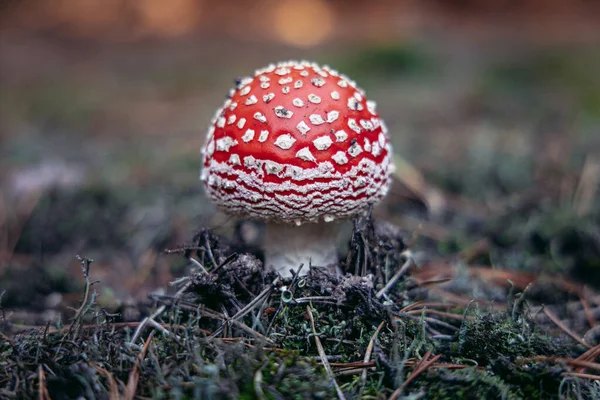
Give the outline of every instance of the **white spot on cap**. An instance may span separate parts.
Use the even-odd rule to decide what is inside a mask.
[[[264,75],[261,75],[258,77],[261,82],[265,82],[270,81],[270,78],[268,76]]]
[[[316,77],[318,78],[315,78],[311,79],[311,83],[315,86],[317,87],[321,87],[325,85],[325,83],[326,83],[324,79],[320,78]]]
[[[275,96],[275,94],[271,92],[272,93],[270,93],[263,95],[263,100],[265,103],[269,103]]]
[[[337,120],[339,116],[339,112],[334,110],[327,113],[327,122],[330,123],[331,123]]]
[[[371,150],[371,145],[368,139],[366,138],[364,139],[364,143],[363,147],[365,151],[370,152]]]
[[[346,80],[342,79],[340,79],[337,83],[339,87],[346,88],[348,86],[348,82]]]
[[[310,129],[310,127],[303,121],[302,121],[296,126],[299,131],[300,131],[302,135],[305,135]]]
[[[275,162],[270,160],[265,160],[265,170],[267,174],[275,174],[275,175],[279,173],[284,170],[284,165]]]
[[[366,104],[367,106],[368,111],[373,115],[376,115],[376,102],[371,100],[367,100]]]
[[[240,86],[245,86],[249,84],[253,81],[253,78],[251,77],[243,77],[240,82]]]
[[[268,130],[262,130],[260,133],[258,140],[258,141],[262,143],[266,141],[268,137],[269,133]]]
[[[255,165],[256,163],[256,158],[250,155],[244,157],[244,165],[247,167],[251,167]]]
[[[283,67],[281,67],[275,70],[275,74],[282,76],[289,74],[291,72],[289,68]]]
[[[362,130],[360,126],[357,124],[355,119],[351,118],[349,119],[348,120],[348,127],[357,133],[361,133]]]
[[[248,129],[242,137],[242,140],[246,143],[250,142],[254,137],[255,133],[255,131],[251,129]]]
[[[342,165],[347,163],[348,161],[348,159],[346,155],[343,151],[337,151],[332,157],[333,160],[338,164]]]
[[[371,152],[373,156],[378,157],[381,152],[381,148],[378,142],[376,141],[372,143],[372,147]]]
[[[331,215],[324,215],[323,218],[324,221],[327,222],[331,222],[335,220],[335,217]]]
[[[301,76],[306,77],[309,75],[309,72],[305,70],[303,71],[301,71],[300,74]]]
[[[238,154],[231,154],[230,159],[229,157],[229,162],[233,165],[241,165],[241,161]]]
[[[233,114],[229,116],[227,120],[227,124],[229,125],[233,124],[236,120],[236,116],[237,115]]]
[[[315,158],[310,151],[308,147],[304,147],[296,153],[296,157],[306,161],[316,162]]]
[[[386,141],[385,137],[383,133],[380,133],[378,136],[378,142],[381,148],[385,148]]]
[[[299,98],[295,98],[294,100],[293,98],[292,104],[297,107],[301,107],[304,106],[304,102]]]
[[[356,142],[350,146],[348,150],[348,153],[351,155],[349,156],[355,157],[357,156],[363,151],[360,145]]]
[[[228,152],[230,148],[238,144],[238,142],[234,139],[228,136],[226,136],[216,140],[216,150],[219,151],[223,151]]]
[[[254,119],[255,119],[263,123],[265,123],[267,120],[265,115],[259,112],[256,112],[254,115]]]
[[[288,94],[290,92],[290,88],[289,86],[286,86],[282,87],[282,93],[284,94]]]
[[[284,78],[280,78],[278,82],[280,85],[284,85],[292,82],[293,80],[293,78],[291,77],[286,77]]]
[[[210,157],[214,152],[215,147],[215,143],[214,140],[210,140],[210,141],[207,146],[206,153],[206,155]]]
[[[277,117],[284,118],[290,118],[293,116],[293,112],[284,108],[283,106],[278,106],[274,108],[274,112]]]
[[[232,112],[237,106],[239,104],[236,102],[232,102],[230,106],[229,107]]]
[[[297,80],[294,84],[294,88],[296,88],[297,89],[302,87],[303,86],[303,82],[301,80]]]
[[[246,100],[245,104],[248,105],[252,105],[257,103],[258,101],[255,95],[250,95]]]
[[[288,133],[280,135],[277,139],[276,139],[274,144],[280,148],[284,150],[291,149],[292,145],[297,141]]]
[[[348,135],[344,130],[340,130],[336,132],[335,131],[336,141],[337,142],[342,142],[348,139]]]
[[[249,86],[247,86],[243,87],[240,91],[240,95],[245,96],[243,95],[247,95],[250,91],[251,90]]]
[[[321,116],[322,115],[316,114],[311,114],[309,117],[310,122],[314,125],[320,125],[324,123],[325,122]]]
[[[362,101],[363,100],[363,96],[359,92],[355,92],[353,96],[359,101]]]
[[[355,98],[354,97],[350,97],[349,99],[348,97],[347,105],[350,110],[357,110],[359,111],[363,109],[363,107],[361,103]]]
[[[338,92],[334,90],[334,91],[331,92],[331,98],[335,100],[339,100],[340,99],[340,95],[339,92]]]
[[[244,118],[240,118],[238,121],[237,125],[239,129],[243,129],[244,126],[246,122],[246,119]]]
[[[372,131],[375,129],[371,121],[370,120],[366,120],[362,119],[360,121],[360,125],[365,129]]]
[[[268,82],[261,82],[260,86],[262,89],[266,89],[270,87],[270,83]]]
[[[219,117],[216,124],[218,126],[216,127],[222,128],[226,125],[225,124],[226,121],[224,117]]]
[[[311,103],[316,104],[322,103],[321,102],[321,98],[318,96],[314,94],[310,94],[308,95],[308,99]]]
[[[326,150],[331,146],[333,142],[329,136],[321,136],[314,140],[313,139],[313,143],[318,150]]]

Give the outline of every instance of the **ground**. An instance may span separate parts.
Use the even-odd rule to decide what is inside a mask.
[[[466,39],[404,40],[381,44],[338,43],[301,51],[301,56],[332,65],[359,82],[376,102],[392,134],[397,167],[391,194],[369,215],[348,223],[338,248],[344,277],[313,269],[306,278],[284,282],[262,268],[262,252],[255,239],[261,224],[224,217],[205,198],[198,178],[205,127],[235,78],[275,59],[299,58],[293,48],[214,37],[106,45],[46,36],[2,36],[0,199],[0,398],[240,398],[573,399],[600,398],[600,204],[598,193],[600,178],[600,61],[595,46],[547,46],[506,43],[487,48]],[[214,61],[224,48],[239,50]]]

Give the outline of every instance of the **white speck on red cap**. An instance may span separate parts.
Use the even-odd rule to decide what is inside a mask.
[[[254,78],[244,78],[212,120],[203,152],[203,169],[201,177],[208,195],[220,207],[229,213],[253,218],[301,223],[351,217],[382,198],[389,190],[392,162],[386,128],[376,112],[375,105],[354,82],[347,77],[326,66],[321,67],[314,63],[289,61],[270,65],[256,71]],[[282,88],[281,96],[267,90],[272,83]],[[293,95],[285,96],[293,90]]]
[[[310,131],[310,127],[303,121],[300,121],[296,127],[301,133],[302,135],[306,135],[307,132]]]
[[[302,107],[304,106],[304,102],[299,98],[295,98],[292,102],[293,105],[297,107]]]

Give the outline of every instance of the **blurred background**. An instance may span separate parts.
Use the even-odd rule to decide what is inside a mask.
[[[597,284],[600,279],[600,195],[600,2],[592,0],[377,0],[236,0],[1,0],[0,7],[0,289],[3,307],[13,312],[13,319],[28,324],[42,323],[79,298],[83,280],[75,254],[95,259],[92,278],[101,280],[98,302],[110,309],[132,305],[187,271],[185,263],[162,253],[165,248],[191,242],[194,233],[203,227],[225,230],[232,222],[214,216],[215,209],[205,200],[199,181],[200,151],[210,119],[237,77],[270,63],[288,59],[306,59],[327,64],[359,82],[389,126],[399,168],[393,192],[376,213],[422,238],[421,246],[440,256],[457,253],[484,239],[487,250],[483,264],[531,272],[554,271]],[[586,255],[584,268],[577,257]]]

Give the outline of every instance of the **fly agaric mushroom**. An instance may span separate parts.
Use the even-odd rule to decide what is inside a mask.
[[[350,218],[362,212],[385,196],[390,186],[392,168],[391,151],[386,128],[375,110],[375,103],[366,99],[365,94],[353,81],[326,66],[321,67],[314,63],[288,61],[257,70],[254,76],[240,79],[212,120],[203,152],[203,169],[201,175],[207,194],[217,206],[227,213],[265,221],[267,226],[265,241],[265,266],[273,268],[284,277],[291,276],[291,270],[297,271],[300,265],[327,266],[337,263],[336,240],[337,227],[332,221]],[[307,274],[307,267],[300,272]]]

